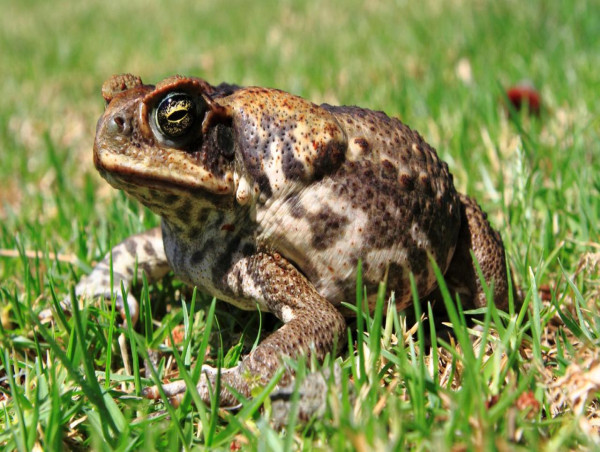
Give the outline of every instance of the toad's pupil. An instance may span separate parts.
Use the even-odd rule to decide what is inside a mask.
[[[172,122],[181,122],[185,120],[188,116],[189,115],[188,110],[181,108],[178,109],[174,108],[172,112],[169,115],[168,120]]]

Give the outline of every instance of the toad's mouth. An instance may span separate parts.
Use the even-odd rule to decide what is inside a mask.
[[[136,191],[136,188],[143,188],[165,192],[177,192],[184,191],[189,192],[202,191],[200,187],[194,184],[187,184],[172,178],[150,176],[146,174],[142,174],[128,169],[121,169],[108,171],[102,168],[97,168],[103,178],[109,182],[114,188],[130,192]]]
[[[203,186],[185,184],[169,178],[164,178],[150,177],[146,175],[125,170],[121,171],[106,171],[99,167],[99,174],[113,187],[117,189],[122,190],[130,196],[148,207],[160,215],[164,213],[165,210],[169,210],[170,205],[162,205],[161,200],[166,196],[173,195],[177,198],[193,198],[195,203],[205,203],[214,208],[231,208],[232,197],[226,196],[227,192],[219,193],[215,193],[205,190]]]
[[[232,192],[228,179],[219,184],[214,183],[210,184],[206,183],[206,179],[199,178],[199,181],[174,175],[166,171],[154,172],[146,168],[140,169],[129,166],[114,166],[106,165],[95,158],[95,165],[101,176],[109,182],[113,187],[127,191],[136,187],[140,187],[168,191],[172,191],[203,192],[218,195],[224,195]],[[208,174],[209,180],[215,177]]]
[[[126,149],[116,153],[115,150],[94,146],[94,163],[98,171],[106,178],[107,174],[112,174],[124,182],[130,182],[144,186],[155,185],[166,188],[171,187],[186,190],[199,190],[219,194],[225,194],[233,192],[233,175],[226,173],[217,177],[197,163],[183,160],[187,157],[176,159],[176,153],[184,154],[180,151],[171,152],[167,159],[162,156],[153,156],[151,152],[143,156],[140,152],[130,151]]]

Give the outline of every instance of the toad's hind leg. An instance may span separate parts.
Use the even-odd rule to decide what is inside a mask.
[[[502,310],[508,309],[508,284],[504,246],[499,233],[491,227],[486,215],[472,198],[465,195],[460,195],[461,209],[461,226],[456,249],[445,276],[445,280],[452,295],[459,294],[461,302],[466,309],[484,307],[487,303],[485,294],[470,252],[472,249],[487,284],[493,286],[493,293],[495,305]]]

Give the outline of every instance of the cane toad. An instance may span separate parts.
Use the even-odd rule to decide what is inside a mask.
[[[112,250],[115,289],[132,284],[135,264],[152,281],[171,270],[184,281],[244,310],[260,309],[275,314],[285,325],[268,337],[236,367],[222,372],[221,404],[236,403],[227,386],[249,397],[249,374],[265,382],[281,366],[282,358],[312,354],[321,359],[345,341],[345,317],[339,308],[342,301],[354,301],[357,263],[362,260],[363,280],[370,297],[376,297],[377,285],[387,276],[387,287],[394,291],[398,310],[411,305],[409,274],[413,273],[420,296],[425,298],[438,287],[430,261],[432,257],[444,273],[449,288],[467,306],[481,307],[487,302],[471,258],[472,249],[488,283],[493,283],[495,303],[502,308],[507,306],[507,282],[503,243],[473,199],[456,192],[448,167],[422,137],[399,120],[378,112],[357,107],[318,105],[280,90],[222,84],[214,87],[200,78],[173,76],[154,86],[143,84],[138,76],[118,75],[105,82],[102,91],[107,107],[97,126],[93,160],[99,172],[114,188],[121,189],[162,217],[162,227],[127,239]],[[76,288],[76,293],[107,297],[111,293],[108,256]],[[207,368],[198,387],[201,396],[208,401],[207,386],[215,375]],[[164,385],[168,395],[177,398],[186,390],[182,381]],[[128,302],[134,322],[138,315],[137,301],[130,296]],[[146,395],[157,398],[157,389],[149,389]]]

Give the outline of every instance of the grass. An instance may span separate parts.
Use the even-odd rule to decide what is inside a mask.
[[[327,2],[199,2],[88,1],[7,1],[0,16],[3,77],[0,108],[0,398],[2,405],[0,445],[8,449],[176,449],[196,447],[271,449],[486,449],[561,450],[600,447],[598,432],[600,247],[600,103],[597,93],[599,2],[518,1]],[[273,431],[259,405],[266,392],[233,413],[188,400],[179,409],[139,399],[140,388],[161,377],[197,378],[193,364],[202,361],[235,360],[240,347],[248,351],[259,333],[275,328],[270,317],[249,316],[188,291],[174,278],[136,289],[143,304],[138,331],[124,330],[125,337],[143,358],[149,349],[173,351],[158,361],[158,375],[126,375],[116,342],[120,335],[109,306],[90,307],[52,324],[39,324],[35,314],[68,294],[73,284],[119,240],[157,224],[156,217],[112,189],[97,176],[90,158],[95,122],[103,108],[99,90],[103,79],[118,72],[132,72],[153,83],[174,72],[201,76],[209,80],[278,87],[316,101],[366,106],[396,115],[421,132],[449,164],[459,189],[477,197],[504,238],[513,275],[525,298],[524,309],[504,314],[488,308],[478,329],[465,327],[465,312],[449,310],[454,334],[437,336],[395,314],[362,318],[351,324],[349,346],[340,359],[341,383],[332,382],[324,417],[286,432]],[[543,106],[540,118],[521,113],[508,117],[502,105],[503,89],[526,78],[540,90]],[[434,326],[428,306],[421,306],[426,323]],[[179,336],[179,357],[167,338]],[[380,314],[388,307],[381,297]]]

